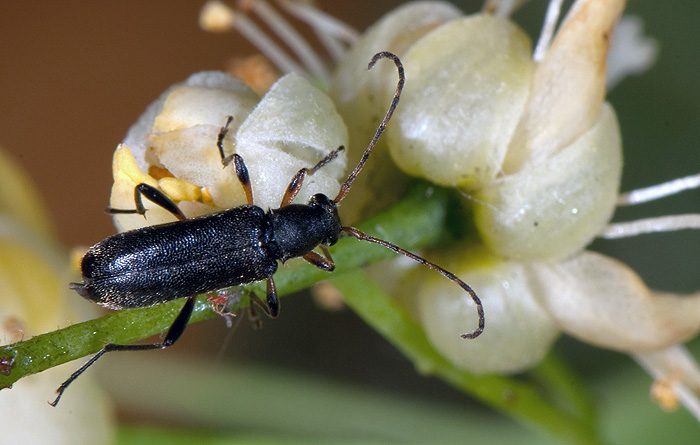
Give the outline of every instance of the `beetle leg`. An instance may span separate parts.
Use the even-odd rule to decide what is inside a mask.
[[[233,119],[233,116],[228,116],[227,121],[224,126],[221,128],[217,138],[217,144],[222,162],[225,168],[231,161],[233,155],[229,156],[225,156],[223,145],[223,141],[226,136],[228,132],[229,127]]]
[[[290,183],[283,197],[280,207],[284,207],[290,204],[300,190],[306,175],[310,175],[314,173],[329,162],[336,158],[339,153],[344,150],[344,146],[339,146],[339,148],[331,152],[317,163],[313,168],[303,168],[299,170]]]
[[[259,315],[258,311],[256,311],[255,307],[258,306],[261,308],[269,315],[269,310],[265,303],[258,297],[255,293],[251,292],[250,297],[250,303],[247,309],[248,317],[253,326],[254,329],[258,329],[262,328],[262,321]]]
[[[70,376],[57,390],[57,397],[53,402],[49,402],[51,406],[56,406],[67,387],[107,352],[118,351],[135,351],[142,350],[163,349],[172,345],[177,341],[184,331],[188,323],[193,311],[196,295],[188,298],[180,312],[170,327],[162,343],[122,345],[107,343],[100,351],[81,367]]]
[[[302,167],[297,173],[292,180],[288,186],[287,190],[286,190],[279,208],[289,205],[296,196],[300,190],[302,185],[308,169]]]
[[[253,205],[252,187],[250,181],[249,174],[247,168],[243,159],[240,155],[234,153],[233,157],[236,174],[243,188],[246,195],[248,205]]]
[[[142,197],[144,197],[150,201],[163,208],[175,216],[179,220],[183,220],[187,219],[186,217],[173,201],[162,192],[154,187],[144,183],[139,183],[134,189],[134,198],[136,209],[115,209],[110,207],[106,208],[105,212],[112,214],[139,214],[145,216],[147,209],[144,207]]]
[[[267,296],[267,302],[268,314],[271,318],[275,318],[278,316],[280,305],[278,300],[277,295],[275,284],[273,278],[269,278],[266,280]]]
[[[326,246],[319,245],[325,255],[321,255],[313,251],[311,251],[301,257],[305,260],[316,267],[325,271],[333,271],[335,267],[334,263]]]
[[[242,157],[238,154],[234,154],[222,160],[222,164],[223,162],[225,168],[233,159],[236,175],[240,183],[244,190],[248,204],[253,204],[252,188],[247,167]]]
[[[228,132],[233,117],[229,116],[225,125],[221,129],[217,138],[217,145],[224,168],[228,166],[233,160],[236,174],[245,192],[248,204],[253,204],[252,189],[247,168],[242,157],[236,153],[226,156],[224,151],[223,142]]]

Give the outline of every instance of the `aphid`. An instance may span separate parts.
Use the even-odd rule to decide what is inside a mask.
[[[346,196],[384,130],[398,103],[405,80],[403,67],[398,57],[388,52],[379,52],[369,62],[369,70],[382,58],[391,59],[397,67],[399,79],[394,97],[388,110],[358,164],[341,186],[337,196],[332,200],[323,194],[314,194],[306,204],[290,204],[301,189],[304,179],[334,159],[343,147],[330,153],[313,167],[300,169],[288,186],[279,208],[266,211],[253,204],[253,194],[246,165],[238,154],[224,156],[223,141],[231,121],[230,117],[218,135],[217,144],[223,165],[234,164],[236,174],[245,191],[248,204],[208,215],[187,219],[177,205],[156,188],[142,183],[134,188],[136,210],[108,209],[112,213],[134,213],[144,215],[143,197],[168,210],[179,221],[137,229],[112,236],[91,247],[81,261],[83,283],[72,283],[71,287],[85,298],[112,309],[145,307],[180,298],[188,298],[161,343],[123,345],[107,344],[93,357],[69,377],[57,390],[58,395],[51,405],[56,406],[66,388],[88,368],[107,352],[160,349],[170,346],[181,336],[191,316],[197,295],[252,282],[266,280],[267,288],[266,312],[272,317],[278,316],[279,305],[273,278],[279,261],[284,262],[290,258],[301,257],[321,270],[332,271],[335,267],[327,247],[335,244],[342,233],[389,248],[435,270],[463,288],[475,302],[479,317],[479,327],[471,333],[462,334],[462,338],[476,338],[484,329],[483,307],[478,297],[470,287],[450,272],[389,242],[367,235],[355,228],[342,226],[336,205]],[[323,254],[314,251],[318,246]]]

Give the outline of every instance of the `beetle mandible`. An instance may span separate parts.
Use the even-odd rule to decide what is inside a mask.
[[[381,58],[388,58],[396,64],[399,80],[392,102],[358,164],[345,181],[334,200],[321,193],[312,196],[307,204],[290,204],[300,190],[305,178],[332,161],[343,148],[342,146],[330,153],[313,167],[299,169],[285,192],[279,208],[266,210],[254,205],[251,183],[245,163],[238,154],[224,156],[223,142],[231,122],[231,116],[218,135],[217,144],[224,167],[233,162],[237,177],[244,189],[248,204],[215,213],[188,219],[171,199],[154,187],[143,183],[137,185],[134,191],[135,209],[107,209],[111,213],[133,213],[145,215],[143,197],[168,210],[178,221],[128,231],[110,237],[92,246],[80,262],[84,282],[70,284],[80,295],[101,305],[114,309],[145,307],[184,297],[186,301],[161,343],[143,344],[107,344],[58,388],[56,399],[49,404],[56,406],[66,388],[88,368],[107,352],[162,349],[174,344],[184,331],[192,313],[197,295],[256,281],[267,280],[267,314],[276,318],[280,309],[273,278],[279,262],[299,256],[322,270],[334,271],[334,264],[327,247],[335,244],[342,233],[389,248],[434,270],[461,286],[475,302],[479,319],[478,328],[470,333],[461,334],[463,338],[476,338],[484,330],[484,315],[481,301],[471,287],[450,272],[389,242],[368,235],[355,228],[342,226],[336,205],[346,196],[383,132],[397,105],[405,82],[403,65],[397,56],[388,52],[375,53],[368,66],[370,70]],[[318,246],[324,255],[314,251]]]

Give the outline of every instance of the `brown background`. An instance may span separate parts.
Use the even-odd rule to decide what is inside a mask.
[[[256,51],[236,33],[213,34],[202,31],[196,22],[202,2],[143,1],[131,0],[119,2],[4,2],[0,8],[0,62],[0,145],[13,154],[28,170],[37,183],[55,219],[60,239],[68,245],[91,244],[114,232],[110,218],[102,212],[108,201],[111,184],[111,158],[113,150],[147,105],[169,86],[198,71],[223,68],[228,57],[252,54]],[[324,9],[361,30],[399,1],[365,1],[323,2]]]

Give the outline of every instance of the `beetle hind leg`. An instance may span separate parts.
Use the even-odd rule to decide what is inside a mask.
[[[268,314],[271,318],[275,318],[279,315],[280,304],[277,296],[276,287],[273,278],[268,278],[266,281],[267,299],[267,304]]]
[[[180,338],[186,327],[193,312],[196,295],[188,298],[183,307],[171,325],[162,343],[121,345],[108,343],[93,357],[70,376],[57,390],[57,396],[53,402],[48,403],[55,407],[69,385],[106,353],[116,351],[133,351],[142,350],[163,349],[172,345]]]

